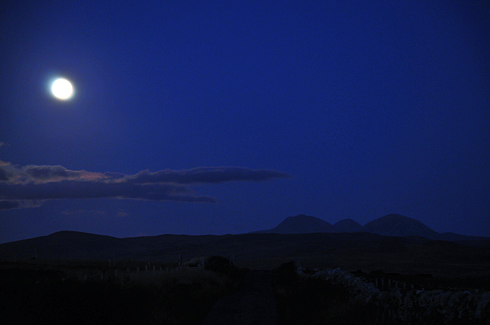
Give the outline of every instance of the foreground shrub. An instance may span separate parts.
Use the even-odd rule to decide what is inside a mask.
[[[275,270],[275,286],[281,320],[285,324],[448,324],[490,324],[490,292],[475,290],[471,291],[447,290],[399,289],[397,281],[394,288],[381,281],[382,291],[354,274],[340,269],[326,269],[313,272],[296,267],[294,263],[290,262]],[[413,276],[411,280],[422,279],[426,282],[426,277]]]
[[[281,324],[375,324],[375,319],[370,304],[362,304],[351,299],[349,291],[341,285],[337,285],[320,278],[301,278],[296,271],[296,266],[294,262],[289,262],[274,270],[273,282],[278,306],[278,311],[279,319]]]
[[[199,324],[207,314],[216,300],[238,288],[243,277],[234,277],[203,269],[182,269],[166,272],[133,273],[129,276],[120,270],[117,277],[105,275],[87,279],[71,277],[61,270],[54,271],[12,268],[0,270],[0,324]],[[95,273],[104,271],[93,269]]]
[[[207,270],[213,271],[220,274],[233,275],[235,274],[238,269],[233,264],[228,258],[221,256],[211,256],[204,261],[204,268]]]

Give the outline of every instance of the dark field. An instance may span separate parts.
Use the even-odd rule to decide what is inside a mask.
[[[314,273],[316,269],[337,268],[350,272],[368,282],[381,284],[396,283],[401,289],[469,291],[474,292],[490,291],[490,246],[487,241],[460,242],[434,241],[416,237],[387,237],[365,233],[349,234],[300,234],[296,235],[258,234],[215,236],[180,236],[170,235],[123,239],[79,233],[64,232],[29,240],[0,245],[1,324],[16,324],[200,324],[219,298],[237,291],[247,270],[274,270],[274,286],[280,324],[351,323],[379,323],[381,317],[372,305],[358,305],[350,300],[353,294],[320,279],[300,279],[285,266],[298,264]],[[214,266],[196,267],[202,256],[222,256]],[[479,324],[487,324],[486,320],[479,320]],[[175,268],[182,262],[183,268]]]
[[[247,270],[238,268],[225,264],[208,265],[202,268],[169,269],[155,270],[142,267],[138,273],[135,265],[128,273],[125,269],[104,267],[98,263],[73,263],[55,263],[2,263],[0,273],[0,303],[2,310],[0,317],[2,324],[199,324],[210,310],[216,300],[237,290]]]
[[[451,278],[437,279],[427,275],[411,275],[389,274],[379,271],[366,274],[361,272],[351,273],[340,271],[335,277],[316,276],[317,271],[305,269],[298,275],[297,266],[294,262],[288,262],[275,269],[273,278],[280,324],[490,324],[490,280],[468,281]],[[336,274],[335,270],[330,270],[330,274]]]

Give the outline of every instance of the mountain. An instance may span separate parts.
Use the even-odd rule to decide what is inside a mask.
[[[359,232],[363,231],[362,226],[358,223],[355,221],[351,219],[344,219],[339,221],[333,225],[334,229],[335,232],[342,233],[352,233]]]
[[[398,237],[411,236],[415,236],[424,237],[430,239],[439,239],[441,235],[417,220],[396,214],[390,214],[367,223],[362,230],[366,232],[387,236],[394,236]]]
[[[380,235],[398,237],[415,236],[435,240],[464,241],[471,241],[472,236],[464,236],[450,233],[440,234],[426,226],[420,221],[397,214],[391,214],[374,220],[363,226],[351,219],[347,219],[341,220],[333,225],[321,219],[314,217],[301,214],[299,215],[287,218],[274,228],[267,230],[257,231],[252,233],[267,233],[290,234],[315,233],[348,233],[365,232]]]
[[[314,217],[301,214],[301,215],[294,216],[288,217],[277,226],[274,228],[267,230],[258,231],[253,233],[267,233],[290,234],[315,233],[330,233],[335,232],[334,227],[329,223],[321,219]]]

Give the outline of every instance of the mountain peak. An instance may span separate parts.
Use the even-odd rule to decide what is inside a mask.
[[[301,215],[292,216],[288,217],[277,226],[274,228],[269,230],[259,231],[262,233],[279,233],[283,234],[306,233],[313,233],[334,232],[333,226],[329,223],[321,219],[311,216],[300,214]]]
[[[344,219],[337,222],[333,225],[321,219],[303,214],[288,217],[274,228],[268,230],[256,231],[252,233],[269,233],[290,234],[313,233],[346,233],[365,232],[385,236],[401,237],[412,236],[422,237],[435,240],[460,240],[467,239],[463,236],[454,234],[441,234],[431,229],[419,221],[399,214],[389,214],[374,220],[363,226],[351,219]]]
[[[363,227],[363,231],[386,236],[416,236],[425,237],[430,239],[434,239],[438,238],[439,234],[419,221],[408,217],[397,214],[390,214],[374,220],[368,223]]]
[[[358,223],[352,219],[348,218],[339,221],[334,224],[334,228],[336,232],[340,232],[341,233],[345,232],[350,233],[358,232],[362,231],[362,226]]]

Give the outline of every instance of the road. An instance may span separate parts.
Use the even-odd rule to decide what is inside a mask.
[[[201,325],[207,325],[232,324],[239,325],[243,324],[262,325],[277,324],[278,320],[276,306],[276,302],[272,287],[272,271],[256,270],[252,270],[247,273],[244,279],[242,287],[235,293],[222,298],[216,302],[211,311]]]

